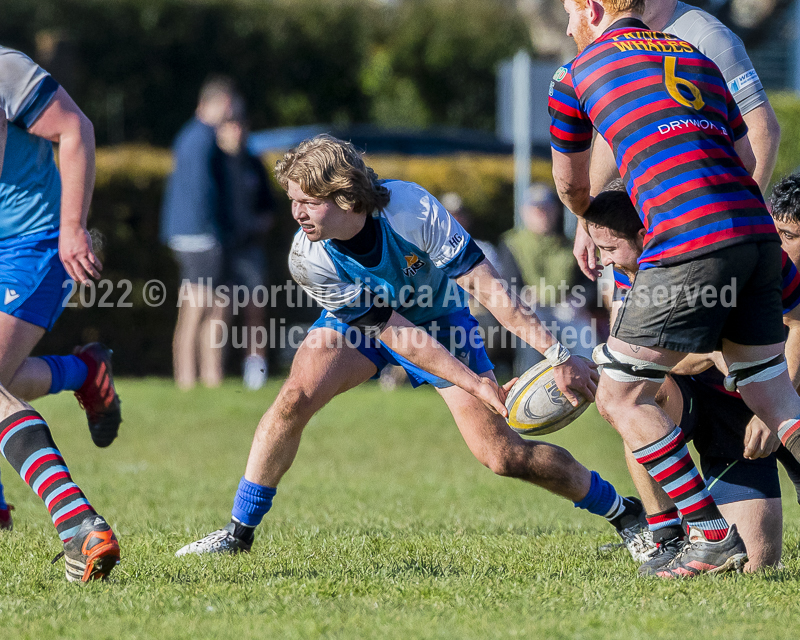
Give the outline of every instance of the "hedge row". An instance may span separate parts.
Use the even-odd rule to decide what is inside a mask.
[[[778,93],[770,95],[770,100],[781,126],[781,141],[778,160],[773,175],[773,183],[785,176],[798,170],[800,166],[800,97],[792,93]]]

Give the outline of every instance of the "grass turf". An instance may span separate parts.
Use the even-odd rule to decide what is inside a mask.
[[[237,557],[173,558],[178,547],[226,523],[255,425],[277,391],[277,383],[258,393],[243,393],[235,382],[218,389],[178,393],[167,380],[121,381],[125,421],[119,438],[108,450],[95,449],[75,401],[67,394],[38,401],[76,480],[119,535],[124,559],[110,581],[82,587],[65,582],[62,562],[48,563],[61,548],[43,506],[3,460],[2,475],[8,501],[16,505],[14,531],[0,535],[0,620],[5,638],[56,638],[556,638],[711,638],[794,637],[798,607],[800,514],[793,491],[784,478],[785,534],[784,571],[669,582],[637,579],[636,568],[625,552],[599,553],[598,545],[616,540],[612,529],[601,519],[576,510],[567,501],[520,482],[496,477],[472,459],[442,402],[430,388],[383,393],[371,383],[337,399],[311,420],[296,462],[284,480],[251,554]],[[574,426],[547,438],[570,449],[577,458],[627,492],[632,492],[616,434],[591,409]]]

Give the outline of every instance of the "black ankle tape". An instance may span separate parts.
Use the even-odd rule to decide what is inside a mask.
[[[658,544],[668,540],[677,538],[681,539],[685,537],[685,533],[682,527],[678,525],[671,525],[657,530],[652,532],[653,542]]]
[[[234,537],[247,543],[252,544],[254,537],[255,527],[248,526],[234,520],[233,522],[235,526],[233,533]]]

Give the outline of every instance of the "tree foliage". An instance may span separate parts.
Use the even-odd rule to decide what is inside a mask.
[[[113,127],[121,128],[124,139],[166,144],[194,109],[198,87],[209,73],[228,73],[236,79],[250,104],[254,128],[326,122],[344,123],[369,121],[394,126],[452,125],[492,129],[494,122],[494,78],[497,62],[529,44],[524,22],[510,4],[470,0],[414,0],[388,5],[361,0],[230,1],[150,0],[16,0],[4,7],[0,42],[28,53],[40,62],[43,34],[65,45],[75,69],[62,80],[96,126],[99,142],[115,141]]]

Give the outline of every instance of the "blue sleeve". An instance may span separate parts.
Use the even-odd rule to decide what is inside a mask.
[[[32,98],[21,112],[17,116],[12,123],[25,130],[30,128],[50,103],[55,95],[60,85],[50,76],[46,76],[34,90]]]
[[[463,248],[451,261],[441,266],[441,270],[451,279],[456,279],[472,270],[478,263],[485,259],[485,255],[472,238],[469,241]]]

